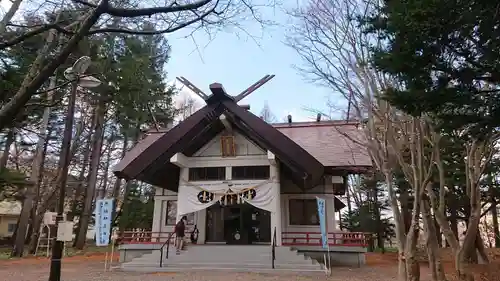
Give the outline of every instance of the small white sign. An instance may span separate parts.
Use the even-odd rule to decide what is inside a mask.
[[[67,221],[62,221],[58,223],[57,234],[57,241],[70,242],[73,240],[73,229],[74,225],[73,222]]]
[[[44,224],[47,225],[55,225],[57,213],[53,212],[48,212],[44,214]]]
[[[55,225],[56,223],[57,216],[57,212],[47,212],[44,214],[43,223],[46,225]],[[66,214],[63,215],[64,221],[66,218]]]

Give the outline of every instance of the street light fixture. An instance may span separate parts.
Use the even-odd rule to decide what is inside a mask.
[[[72,132],[74,120],[76,97],[78,87],[91,88],[99,86],[102,82],[95,77],[82,75],[91,64],[91,59],[87,56],[82,56],[73,65],[64,71],[65,78],[72,81],[72,85],[65,122],[65,126],[63,135],[61,156],[61,170],[60,177],[58,181],[59,185],[59,199],[57,208],[56,228],[59,228],[64,221],[64,208],[67,180],[69,169],[69,165],[71,160],[70,149],[72,138]],[[52,250],[49,281],[60,281],[61,277],[61,260],[63,255],[64,241],[61,241],[56,237]]]

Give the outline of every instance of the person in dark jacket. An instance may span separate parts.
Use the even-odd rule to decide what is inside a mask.
[[[183,216],[180,221],[176,224],[175,228],[176,242],[176,253],[179,254],[183,247],[185,235],[185,228],[187,220],[187,216]]]

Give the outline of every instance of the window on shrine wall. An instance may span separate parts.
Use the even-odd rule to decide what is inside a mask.
[[[269,179],[270,177],[270,166],[265,165],[267,166],[233,166],[232,169],[232,179],[234,180],[255,179]]]
[[[169,200],[166,203],[165,225],[174,225],[176,224],[177,206],[177,200]],[[195,223],[194,217],[194,213],[191,213],[187,215],[187,224],[190,225],[194,225]]]
[[[204,181],[221,180],[225,180],[225,174],[226,170],[225,167],[202,167],[200,168],[189,168],[189,181]]]
[[[289,199],[289,225],[319,225],[319,219],[317,210],[317,206],[316,199]]]

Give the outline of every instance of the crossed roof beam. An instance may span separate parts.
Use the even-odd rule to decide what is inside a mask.
[[[270,75],[268,74],[250,86],[239,94],[235,96],[232,96],[232,97],[236,103],[240,101],[261,87],[275,77],[275,75]],[[206,94],[187,79],[185,77],[181,76],[182,77],[177,77],[176,79],[205,101],[207,101],[211,95]],[[213,84],[211,84],[210,87],[211,89]]]
[[[212,83],[209,87],[212,92],[209,96],[183,76],[175,78],[180,82],[206,102],[215,94],[214,90],[217,91],[221,91],[225,94],[233,99],[235,103],[240,101],[261,87],[275,77],[275,75],[270,75],[268,74],[253,84],[236,96],[232,96],[228,95],[223,86],[219,83]],[[224,126],[228,131],[232,131],[232,127],[230,123],[229,123],[225,114],[223,114],[219,117]],[[248,104],[239,106],[248,110],[251,108]]]

